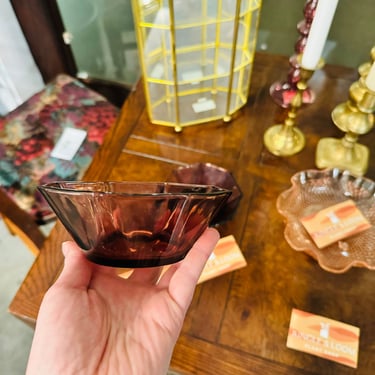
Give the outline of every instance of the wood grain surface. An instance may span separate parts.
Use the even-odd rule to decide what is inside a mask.
[[[237,112],[230,123],[218,121],[186,128],[180,133],[175,133],[172,128],[150,124],[147,116],[141,82],[124,103],[121,115],[109,133],[86,175],[85,180],[169,180],[175,167],[196,162],[210,162],[229,169],[235,177],[243,192],[243,198],[233,219],[217,227],[222,235],[233,234],[243,251],[248,263],[247,267],[206,282],[198,286],[172,360],[172,368],[187,374],[218,374],[222,375],[245,374],[353,374],[353,370],[333,362],[286,348],[286,341],[292,307],[361,327],[359,361],[355,374],[375,374],[375,293],[375,272],[361,268],[354,268],[343,274],[332,274],[321,269],[315,260],[305,254],[293,251],[283,237],[284,222],[275,205],[278,195],[290,186],[290,176],[301,170],[315,168],[315,149],[320,137],[343,137],[331,120],[331,113],[335,105],[347,99],[349,85],[358,78],[356,70],[335,66],[327,66],[315,73],[309,83],[318,95],[315,103],[305,106],[298,112],[297,124],[306,136],[306,146],[298,155],[281,159],[270,154],[263,146],[263,134],[268,127],[283,121],[286,113],[270,99],[269,87],[276,80],[285,79],[288,69],[288,58],[258,53],[255,59],[251,83],[251,90],[247,105]],[[12,314],[34,325],[42,297],[59,273],[62,264],[61,243],[68,236],[59,223],[48,239],[10,306]],[[374,131],[360,138],[360,143],[365,144],[372,150],[375,143]],[[375,157],[371,154],[370,166],[366,176],[375,180]]]

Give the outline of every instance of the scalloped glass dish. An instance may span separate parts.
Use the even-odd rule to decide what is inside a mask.
[[[315,258],[321,267],[327,271],[335,273],[342,273],[353,267],[365,267],[375,271],[375,182],[365,177],[356,177],[345,171],[336,168],[325,170],[307,170],[296,173],[291,179],[292,186],[280,194],[276,203],[279,213],[286,218],[286,225],[284,233],[285,239],[294,250],[304,252]],[[301,218],[349,199],[353,200],[358,208],[371,224],[371,228],[352,236],[343,239],[323,248],[318,248],[300,221]]]

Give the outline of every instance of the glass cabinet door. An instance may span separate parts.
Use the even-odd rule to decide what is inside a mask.
[[[140,75],[140,71],[136,39],[134,28],[131,0],[56,0],[65,29],[63,36],[65,43],[70,45],[78,71],[77,76],[84,79],[89,78],[102,79],[108,81],[113,81],[132,86],[138,79]]]

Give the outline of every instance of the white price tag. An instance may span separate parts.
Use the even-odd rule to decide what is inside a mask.
[[[150,74],[150,77],[153,78],[157,79],[161,79],[164,73],[164,69],[163,66],[159,63],[155,65]]]
[[[203,77],[203,72],[200,70],[189,70],[191,71],[186,71],[182,73],[182,78],[184,81],[188,81],[190,84],[195,85],[199,83]]]
[[[86,137],[87,133],[85,130],[72,128],[65,128],[61,136],[57,142],[55,146],[51,152],[51,156],[60,159],[67,160],[71,160],[75,155],[79,149]]]
[[[196,102],[192,104],[192,105],[194,112],[199,113],[207,111],[216,109],[216,103],[212,100],[211,99],[207,100],[206,98],[201,98]]]

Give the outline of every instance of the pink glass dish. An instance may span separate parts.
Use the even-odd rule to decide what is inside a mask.
[[[292,186],[280,194],[277,200],[277,209],[286,219],[286,225],[284,234],[287,241],[294,250],[304,252],[315,258],[323,269],[335,273],[342,273],[353,267],[365,267],[373,271],[375,267],[375,182],[365,177],[355,177],[347,171],[336,169],[326,170],[309,170],[298,172],[291,178]],[[301,218],[325,208],[349,199],[353,200],[362,213],[373,226],[362,232],[334,243],[324,248],[318,248],[300,222]]]
[[[210,185],[214,185],[231,191],[231,195],[228,199],[222,206],[213,220],[213,224],[217,224],[223,222],[232,218],[237,209],[242,196],[242,192],[233,175],[226,169],[210,163],[195,163],[177,168],[173,172],[172,180],[182,183],[197,184]]]
[[[96,263],[117,267],[150,267],[173,263],[184,258],[196,240],[210,224],[216,213],[229,196],[231,191],[213,186],[157,182],[55,182],[40,186],[39,189],[65,227],[84,252],[87,258]]]

